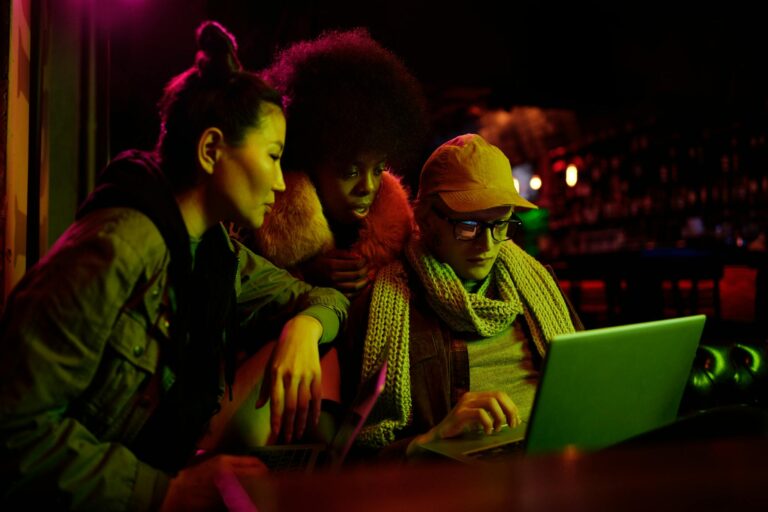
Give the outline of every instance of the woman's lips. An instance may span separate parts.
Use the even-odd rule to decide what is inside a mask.
[[[370,204],[359,204],[357,205],[352,205],[352,212],[355,216],[359,218],[363,218],[367,216],[370,210]]]

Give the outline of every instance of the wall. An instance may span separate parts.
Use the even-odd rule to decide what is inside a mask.
[[[7,108],[7,122],[2,124],[6,130],[4,142],[5,148],[4,198],[3,202],[4,222],[2,284],[4,298],[26,270],[26,245],[28,154],[29,116],[30,26],[31,0],[13,0],[9,7],[9,22],[7,31],[2,34],[3,38],[9,40],[7,93],[4,98]]]
[[[0,79],[3,95],[0,139],[2,207],[0,211],[0,245],[3,255],[0,271],[2,290],[0,309],[12,287],[19,281],[27,269],[43,255],[72,221],[79,203],[92,188],[96,171],[106,163],[109,147],[107,89],[108,40],[99,21],[96,0],[14,0],[2,4],[2,21],[0,35],[7,44],[0,47],[7,64],[2,66],[4,74]]]

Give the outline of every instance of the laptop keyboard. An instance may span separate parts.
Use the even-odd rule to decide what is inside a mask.
[[[492,462],[491,461],[504,459],[511,455],[523,452],[524,446],[524,440],[519,440],[490,448],[477,450],[465,453],[464,455],[475,460]]]
[[[309,470],[314,460],[317,449],[310,447],[279,447],[281,448],[263,449],[254,449],[251,454],[257,457],[273,472],[294,471]]]

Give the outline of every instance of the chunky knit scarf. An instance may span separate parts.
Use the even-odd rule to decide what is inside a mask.
[[[438,317],[454,331],[475,333],[486,337],[496,335],[511,325],[520,314],[524,315],[535,344],[542,355],[546,349],[546,344],[557,334],[574,331],[568,308],[556,282],[543,266],[514,243],[507,242],[503,244],[489,277],[475,293],[468,293],[451,267],[437,260],[425,250],[418,240],[412,240],[406,248],[406,256],[426,291],[427,301]],[[385,388],[366,426],[359,437],[359,443],[373,447],[382,447],[394,441],[395,431],[404,428],[410,420],[412,406],[410,388],[409,342],[409,308],[410,290],[405,270],[400,262],[394,262],[380,271],[374,284],[364,348],[362,373],[363,379],[369,378],[384,358],[388,359],[388,371]],[[497,292],[498,299],[488,298],[485,293],[492,285]]]

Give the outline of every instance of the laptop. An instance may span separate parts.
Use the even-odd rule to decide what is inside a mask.
[[[487,435],[479,432],[451,439],[439,440],[423,445],[424,449],[464,462],[490,462],[520,452],[531,454],[562,451],[572,448],[582,451],[593,451],[613,445],[675,421],[706,319],[703,314],[683,317],[595,329],[556,336],[552,341],[544,361],[540,380],[529,420],[514,428],[504,427],[500,432]]]
[[[299,471],[309,473],[320,467],[333,470],[339,469],[343,463],[353,444],[385,386],[387,367],[385,360],[379,367],[361,386],[354,400],[343,414],[334,435],[329,444],[318,443],[300,444],[274,445],[248,448],[248,454],[256,456],[273,472],[292,471]]]

